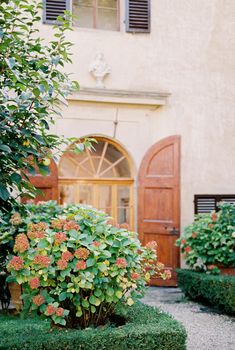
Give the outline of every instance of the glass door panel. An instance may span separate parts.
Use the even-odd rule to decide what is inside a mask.
[[[78,185],[78,199],[77,203],[82,204],[94,206],[94,186],[92,185],[84,185],[80,184],[82,185]]]
[[[126,223],[130,225],[131,222],[130,217],[130,208],[121,207],[123,208],[118,208],[118,215],[117,222],[120,224]]]
[[[133,228],[133,210],[132,185],[127,185],[114,183],[110,184],[106,183],[98,184],[100,183],[71,183],[69,184],[60,184],[59,188],[60,192],[60,204],[64,205],[69,204],[79,204],[90,205],[93,207],[106,213],[113,218],[115,222],[119,224],[128,223]]]
[[[131,224],[130,215],[130,187],[128,186],[117,186],[117,220],[119,224],[126,223]]]
[[[108,215],[112,215],[112,186],[110,185],[97,185],[97,189],[98,209],[103,211],[107,213]]]
[[[76,203],[76,185],[74,184],[63,184],[59,185],[59,203],[62,205],[72,204]]]

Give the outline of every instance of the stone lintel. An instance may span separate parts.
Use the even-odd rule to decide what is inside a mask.
[[[94,88],[88,88],[82,87],[78,93],[74,93],[66,98],[71,101],[81,101],[86,102],[105,103],[117,104],[134,105],[144,105],[154,107],[158,107],[167,104],[167,99],[170,95],[169,93],[148,91],[143,91],[121,90]]]

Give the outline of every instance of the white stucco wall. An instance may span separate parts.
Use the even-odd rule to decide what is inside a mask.
[[[111,68],[111,73],[105,81],[106,89],[116,89],[167,92],[171,93],[168,104],[155,110],[141,106],[119,106],[118,111],[119,123],[117,129],[116,137],[126,148],[133,158],[137,169],[147,149],[154,143],[165,137],[176,134],[182,136],[181,181],[181,228],[193,219],[193,194],[235,193],[235,19],[235,0],[152,0],[152,21],[150,34],[125,34],[124,21],[124,0],[121,0],[121,32],[116,32],[76,28],[67,36],[75,45],[73,49],[73,65],[67,68],[83,87],[95,87],[95,81],[88,72],[89,66],[97,51],[103,52],[106,60]],[[81,136],[89,134],[100,134],[113,137],[117,105],[70,102],[68,108],[63,110],[63,118],[57,121],[56,131],[67,136]],[[49,39],[51,27],[47,25],[41,25],[41,33]]]

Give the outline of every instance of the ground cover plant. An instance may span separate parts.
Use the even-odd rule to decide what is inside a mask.
[[[211,305],[217,309],[221,311],[234,316],[235,314],[235,276],[221,276],[209,275],[203,272],[198,272],[190,270],[184,269],[178,269],[177,272],[178,278],[178,282],[179,286],[185,294],[185,295],[191,299]]]
[[[138,297],[143,296],[146,284],[152,275],[156,274],[163,278],[171,277],[169,271],[164,271],[164,265],[157,262],[156,249],[156,242],[149,242],[145,247],[141,246],[136,233],[130,232],[125,228],[112,226],[108,221],[106,214],[87,207],[70,206],[66,210],[66,215],[62,218],[53,219],[49,222],[28,223],[27,232],[21,233],[16,236],[14,247],[15,255],[11,257],[7,267],[14,280],[23,285],[24,312],[36,312],[51,319],[53,323],[69,327],[78,327],[85,328],[91,325],[97,326],[105,324],[113,313],[116,304],[132,305]]]
[[[221,203],[219,206],[220,209],[218,213],[213,212],[210,214],[203,214],[197,215],[194,222],[186,227],[182,236],[178,239],[177,244],[180,246],[181,252],[187,264],[190,268],[216,274],[220,272],[219,268],[220,266],[229,267],[235,266],[235,204]]]
[[[0,315],[0,348],[10,350],[29,350],[33,349],[42,350],[79,350],[134,350],[138,349],[151,350],[185,350],[186,335],[185,328],[170,316],[149,306],[138,303],[130,307],[128,307],[124,313],[123,310],[117,310],[117,314],[126,319],[126,324],[116,327],[111,324],[104,327],[96,328],[91,328],[84,330],[62,330],[55,329],[51,332],[50,324],[47,320],[43,321],[36,318],[30,318],[24,320],[14,317]]]

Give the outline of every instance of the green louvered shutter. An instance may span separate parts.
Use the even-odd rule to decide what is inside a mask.
[[[149,33],[150,31],[150,18],[151,10],[150,12],[151,1],[149,0],[126,0],[126,31],[128,32],[145,33]]]
[[[70,10],[70,0],[44,0],[43,17],[43,21],[44,23],[53,24],[56,22],[57,17],[63,15],[65,10]]]

